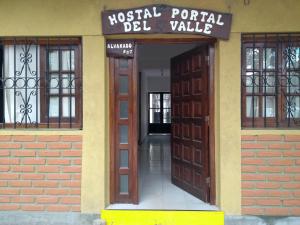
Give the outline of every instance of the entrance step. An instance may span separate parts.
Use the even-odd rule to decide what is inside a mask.
[[[209,225],[207,224],[216,225],[224,225],[224,212],[218,211],[171,211],[163,210],[165,211],[155,210],[101,210],[101,220],[105,222],[106,225]]]

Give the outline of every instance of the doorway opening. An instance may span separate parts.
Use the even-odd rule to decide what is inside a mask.
[[[109,86],[121,88],[126,74],[128,75],[128,97],[114,94],[114,102],[120,123],[112,122],[115,134],[113,143],[114,147],[111,156],[115,158],[113,169],[114,173],[118,170],[120,174],[113,174],[113,198],[108,209],[156,209],[197,210],[216,210],[215,200],[214,173],[214,168],[213,141],[213,133],[209,129],[214,128],[208,125],[213,118],[209,117],[213,110],[211,98],[213,93],[212,75],[212,68],[209,64],[212,53],[213,45],[202,42],[187,41],[186,43],[159,43],[138,42],[136,51],[137,58],[128,61],[124,69],[118,68],[124,64],[124,59],[110,59],[110,74],[113,69],[115,84]],[[131,119],[135,122],[138,128],[135,134],[132,126]],[[136,97],[136,105],[130,103],[131,96]],[[131,153],[127,150],[135,146],[137,150]],[[129,107],[129,111],[124,111],[124,107]],[[124,164],[126,169],[118,166]],[[130,127],[125,131],[127,123]],[[113,91],[120,93],[120,89]],[[122,121],[121,114],[125,115]],[[133,170],[128,168],[133,165]],[[123,158],[126,151],[127,156]],[[128,100],[128,104],[123,104]]]

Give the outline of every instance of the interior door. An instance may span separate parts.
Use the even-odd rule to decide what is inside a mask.
[[[137,151],[137,87],[136,58],[132,59],[122,58],[115,58],[111,57],[109,60],[110,64],[110,115],[110,203],[137,203],[138,200]]]
[[[209,161],[208,118],[209,109],[208,82],[209,67],[208,64],[208,46],[201,46],[177,56],[171,59],[171,85],[172,107],[172,133],[171,138],[172,172],[172,183],[204,201],[209,203],[210,189]]]

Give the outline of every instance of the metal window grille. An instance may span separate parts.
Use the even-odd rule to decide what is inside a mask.
[[[242,34],[242,77],[241,81],[242,101],[242,126],[246,128],[252,127],[257,128],[275,127],[296,128],[300,128],[300,33],[276,34]]]
[[[0,128],[82,128],[82,91],[81,42],[80,38],[28,38],[4,38],[0,39]]]

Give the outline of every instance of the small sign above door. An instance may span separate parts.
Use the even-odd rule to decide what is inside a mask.
[[[116,40],[107,40],[106,43],[106,53],[107,57],[112,57],[133,58],[134,56],[134,48],[135,44],[133,40],[118,40],[114,39]]]
[[[125,34],[156,33],[172,33],[193,34],[197,34],[209,36],[222,39],[229,39],[231,25],[232,15],[227,13],[224,13],[201,9],[194,9],[170,6],[168,5],[152,5],[143,7],[130,9],[112,10],[102,11],[102,26],[103,34],[107,35],[112,34]]]

